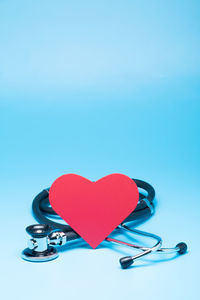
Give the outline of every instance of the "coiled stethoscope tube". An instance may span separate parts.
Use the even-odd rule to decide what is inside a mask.
[[[34,217],[41,225],[31,225],[25,230],[34,238],[29,241],[29,247],[22,252],[22,256],[25,260],[34,261],[46,261],[51,260],[57,257],[57,252],[54,246],[63,245],[69,241],[79,239],[80,237],[69,225],[61,224],[61,223],[50,220],[49,217],[55,218],[59,217],[50,205],[48,195],[49,197],[49,189],[45,189],[34,198],[32,205],[32,209]],[[151,247],[145,247],[126,242],[108,237],[104,240],[108,242],[115,243],[142,251],[140,253],[134,256],[127,256],[120,259],[121,268],[127,268],[136,260],[153,252],[164,253],[169,253],[176,252],[183,255],[187,250],[187,245],[182,242],[178,244],[173,248],[161,248],[162,244],[162,238],[156,235],[139,230],[129,228],[125,223],[142,219],[146,219],[153,215],[155,209],[153,203],[155,196],[155,190],[150,184],[144,181],[136,179],[133,179],[138,187],[147,193],[147,196],[142,192],[139,193],[139,200],[136,209],[116,228],[125,230],[130,233],[145,236],[156,240],[155,244]]]

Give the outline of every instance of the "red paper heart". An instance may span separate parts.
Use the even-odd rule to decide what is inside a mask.
[[[54,181],[49,192],[49,200],[51,205],[58,215],[70,225],[92,248],[96,248],[135,208],[137,204],[139,197],[138,189],[134,181],[126,175],[118,174],[112,174],[104,177],[95,182],[93,182],[81,176],[73,174],[67,174],[62,176],[61,176]]]

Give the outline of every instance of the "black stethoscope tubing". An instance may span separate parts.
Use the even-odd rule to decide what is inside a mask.
[[[32,204],[32,208],[33,214],[35,218],[38,222],[42,224],[46,224],[50,226],[54,229],[58,229],[62,231],[70,233],[70,241],[79,238],[80,236],[68,225],[63,224],[50,220],[49,217],[54,217],[58,216],[57,214],[50,205],[49,200],[49,189],[45,189],[37,195],[34,199]],[[136,179],[133,179],[137,186],[139,188],[145,191],[148,195],[144,195],[141,191],[139,194],[139,201],[134,211],[125,219],[123,223],[137,220],[142,218],[146,218],[150,217],[152,213],[150,207],[148,206],[146,201],[141,201],[145,198],[153,208],[153,201],[155,197],[155,191],[153,187],[148,183],[144,181]]]

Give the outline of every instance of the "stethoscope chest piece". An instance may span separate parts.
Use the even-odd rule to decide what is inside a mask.
[[[49,234],[52,230],[50,226],[45,224],[38,224],[36,225],[32,225],[27,227],[26,230],[28,234],[32,236],[32,237],[28,242],[28,248],[27,248],[23,250],[21,255],[23,259],[32,262],[44,262],[53,260],[58,257],[58,254],[57,249],[49,245],[48,236]]]
[[[45,251],[41,252],[41,253],[30,249],[28,248],[24,249],[21,256],[22,256],[23,259],[32,262],[44,262],[53,260],[58,257],[58,254],[56,249],[52,247],[50,247]]]

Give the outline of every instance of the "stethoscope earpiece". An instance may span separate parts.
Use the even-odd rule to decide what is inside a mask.
[[[187,244],[183,242],[181,242],[177,244],[176,247],[177,248],[180,250],[176,251],[181,255],[186,253],[187,251]]]
[[[119,261],[122,268],[125,269],[132,265],[134,262],[133,258],[131,257],[133,256],[127,256],[120,258],[120,260]]]

